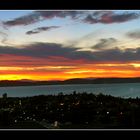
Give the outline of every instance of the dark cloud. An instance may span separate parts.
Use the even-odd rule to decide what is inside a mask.
[[[60,26],[50,26],[46,27],[39,27],[32,30],[26,32],[27,35],[30,35],[39,33],[44,31],[48,31],[56,28],[60,28]]]
[[[99,17],[105,14],[112,14],[114,12],[112,11],[94,11],[91,15],[95,17]]]
[[[74,48],[70,47],[64,48],[62,44],[52,43],[34,43],[32,44],[27,45],[22,47],[24,48],[16,48],[8,46],[0,47],[0,54],[9,54],[23,56],[28,56],[35,57],[44,58],[48,58],[50,56],[69,56],[71,53],[76,51],[77,49],[78,48]]]
[[[98,43],[91,47],[94,49],[106,49],[107,48],[114,43],[115,43],[118,41],[114,38],[109,38],[105,39],[100,39]]]
[[[9,26],[25,25],[27,25],[35,23],[42,20],[56,18],[54,17],[64,18],[68,16],[72,18],[73,19],[77,18],[84,12],[80,11],[36,11],[34,12],[33,12],[27,15],[19,17],[20,18],[15,18],[15,19],[3,22],[4,25]]]
[[[96,51],[80,51],[80,48],[66,47],[65,48],[62,44],[50,43],[34,43],[32,44],[27,45],[23,48],[15,48],[7,46],[8,47],[0,47],[0,55],[9,55],[20,56],[38,58],[43,58],[44,60],[50,58],[55,58],[59,57],[66,58],[66,59],[74,61],[75,60],[85,60],[89,62],[89,63],[104,62],[115,62],[113,61],[120,62],[125,62],[136,61],[140,61],[140,48],[132,49],[128,49],[122,50],[118,48],[104,50]]]
[[[12,26],[23,25],[27,25],[35,23],[41,20],[44,20],[42,19],[41,19],[40,15],[34,12],[31,12],[33,13],[23,16],[22,16],[18,18],[12,19],[14,20],[9,20],[2,23],[6,26]]]
[[[87,23],[94,24],[99,22],[97,18],[92,17],[92,15],[87,15],[87,16],[83,21]]]
[[[95,14],[91,15],[87,15],[87,16],[83,21],[87,23],[93,24],[98,23],[109,24],[116,23],[120,23],[125,22],[136,19],[140,17],[140,15],[134,12],[130,13],[120,13],[122,14],[115,13],[112,11],[105,12],[107,13],[100,11],[102,12],[99,12]]]
[[[136,30],[138,31],[129,32],[126,34],[128,37],[136,39],[140,39],[140,30]]]
[[[127,49],[127,48],[124,50],[122,50],[116,47],[117,48],[105,50],[103,51],[99,51],[95,53],[96,57],[100,59],[98,60],[105,61],[103,60],[108,61],[112,61],[127,62],[136,61],[140,61],[140,48],[132,49]]]
[[[140,15],[135,13],[128,13],[124,14],[112,15],[109,17],[107,17],[113,20],[111,21],[109,22],[111,23],[116,22],[120,23],[118,22],[125,22],[130,20],[137,19]]]
[[[8,27],[12,26],[27,25],[32,24],[38,22],[42,20],[51,19],[56,17],[61,18],[69,17],[74,20],[77,19],[83,22],[89,23],[90,24],[101,23],[105,24],[118,23],[124,22],[139,18],[139,14],[138,14],[134,12],[129,13],[124,12],[120,14],[121,13],[116,13],[113,11],[64,11],[57,11],[53,10],[55,11],[35,11],[30,13],[30,14],[19,17],[11,20],[5,21],[3,23],[4,26],[8,26]]]

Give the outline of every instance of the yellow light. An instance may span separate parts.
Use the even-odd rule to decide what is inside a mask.
[[[128,66],[130,64],[119,64],[115,63],[117,64],[95,64],[95,66],[110,66],[108,67],[115,66]]]
[[[66,69],[77,68],[73,66],[43,66],[41,67],[27,67],[29,68],[25,67],[0,67],[0,71],[6,70],[4,71],[8,70],[13,71],[18,71],[22,70],[20,71],[25,70],[34,70],[47,69]]]
[[[76,70],[78,71],[74,71],[64,72],[69,74],[73,74],[78,73],[76,74],[80,73],[78,74],[82,73],[93,72],[93,70]]]
[[[22,70],[22,68],[20,67],[0,67],[0,71],[7,70],[16,70],[14,71],[18,70]]]
[[[130,64],[136,68],[140,67],[140,64],[136,63],[132,63]]]
[[[0,75],[0,80],[18,80],[25,79],[25,77],[25,76],[20,75],[16,75],[15,73],[15,75],[11,74],[9,75]],[[26,78],[30,78],[28,77],[26,77]]]

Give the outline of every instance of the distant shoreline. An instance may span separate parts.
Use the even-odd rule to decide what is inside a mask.
[[[139,77],[137,78],[103,78],[89,79],[85,78],[85,79],[80,78],[70,79],[62,81],[28,81],[30,80],[24,81],[20,80],[14,81],[6,80],[0,81],[0,87],[11,87],[26,86],[35,86],[50,85],[69,85],[74,84],[72,85],[83,84],[115,84],[119,83],[117,84],[130,83],[140,83],[140,79]]]
[[[92,83],[94,84],[88,83],[83,83],[71,84],[73,83],[67,84],[43,84],[33,85],[35,84],[31,85],[13,85],[1,86],[0,84],[0,87],[29,87],[34,86],[32,87],[39,86],[55,86],[59,85],[57,86],[66,85],[97,85],[95,84],[99,85],[110,84],[138,84],[136,83],[140,84],[140,82],[129,82],[125,83]]]
[[[70,83],[67,83],[63,84],[43,84],[33,85],[35,84],[31,85],[13,85],[1,86],[0,84],[0,87],[23,87],[28,86],[26,87],[33,86],[45,86],[49,85],[47,86],[53,85],[51,86],[56,85],[60,86],[63,85],[92,85],[92,83],[80,83],[74,84]],[[93,83],[93,85],[99,84],[103,85],[101,84],[130,84],[128,83],[132,84],[131,83],[133,84],[140,83],[140,82],[127,82],[125,83]]]

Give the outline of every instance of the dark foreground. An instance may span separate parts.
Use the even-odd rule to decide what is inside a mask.
[[[3,98],[0,98],[0,128],[3,129],[61,129],[117,129],[121,129],[140,128],[140,98],[131,99],[133,98],[126,99],[118,97],[114,97],[109,95],[98,94],[98,95],[83,93],[78,93],[74,92],[69,95],[64,95],[61,93],[57,95],[51,95],[43,96],[45,95],[31,97],[17,98],[11,98],[4,95]]]

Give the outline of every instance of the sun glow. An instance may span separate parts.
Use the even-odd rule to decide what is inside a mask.
[[[133,64],[130,64],[136,68],[140,68],[140,63],[131,63]]]
[[[0,80],[18,80],[25,79],[25,76],[24,75],[20,75],[14,74],[16,75],[11,74],[9,75],[0,75]],[[26,76],[27,79],[30,79],[30,76]]]
[[[80,64],[76,66],[66,65],[68,66],[59,65],[61,66],[52,66],[54,65],[46,66],[37,66],[31,67],[33,66],[27,67],[12,67],[6,66],[0,67],[0,80],[18,80],[22,79],[41,80],[63,80],[73,78],[84,78],[91,77],[95,78],[100,77],[136,77],[140,76],[140,64],[138,63],[127,63],[123,64],[119,63],[118,64],[114,63],[106,63],[102,64]]]

